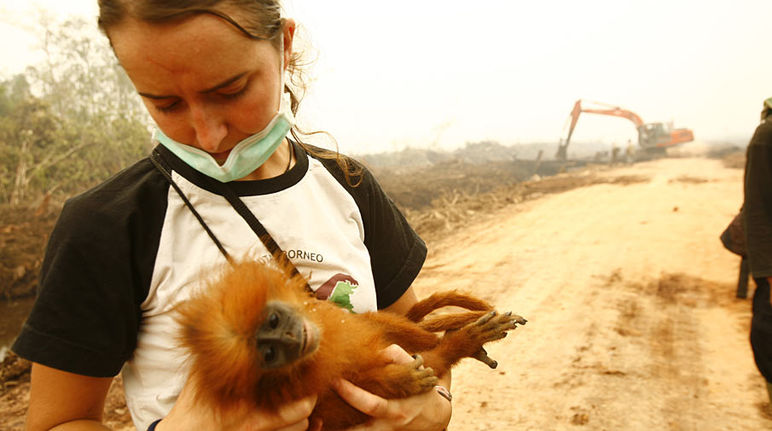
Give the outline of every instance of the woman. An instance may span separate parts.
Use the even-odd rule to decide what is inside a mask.
[[[278,0],[200,0],[174,1],[100,0],[100,26],[156,123],[159,146],[146,158],[90,191],[67,202],[51,237],[41,275],[38,301],[13,349],[33,362],[28,429],[103,429],[100,420],[106,393],[113,376],[122,370],[127,402],[137,429],[175,430],[190,429],[305,430],[316,398],[297,401],[278,412],[254,410],[245,404],[221,418],[193,403],[184,365],[184,353],[175,348],[176,329],[172,309],[201,284],[208,270],[223,265],[230,257],[271,258],[272,241],[260,242],[267,232],[323,300],[337,283],[347,284],[346,297],[338,300],[358,312],[382,309],[403,314],[417,299],[410,285],[425,261],[426,247],[366,170],[349,160],[300,143],[294,128],[287,139],[298,103],[285,84],[284,74],[295,71],[292,49],[295,22],[281,18]],[[404,400],[383,400],[342,380],[335,388],[346,401],[375,418],[361,429],[437,430],[447,426],[451,411],[444,388]],[[400,348],[387,352],[396,361],[411,360]]]

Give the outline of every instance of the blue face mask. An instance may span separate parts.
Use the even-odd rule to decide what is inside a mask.
[[[279,111],[263,130],[244,139],[234,146],[230,152],[225,162],[221,165],[207,152],[195,147],[177,142],[167,136],[157,127],[153,138],[190,166],[200,172],[223,183],[243,178],[257,169],[272,155],[287,135],[294,123],[294,117],[290,108],[289,93],[282,93]]]
[[[200,172],[223,183],[243,178],[256,170],[273,154],[294,125],[295,120],[291,108],[290,94],[284,91],[284,56],[280,54],[280,105],[277,113],[264,129],[248,137],[236,144],[230,152],[225,162],[221,165],[206,151],[172,140],[156,127],[153,138],[190,166]],[[279,52],[283,53],[283,38],[280,42]]]

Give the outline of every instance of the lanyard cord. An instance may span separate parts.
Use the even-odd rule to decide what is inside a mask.
[[[230,187],[226,184],[222,182],[221,192],[231,205],[247,223],[260,240],[273,256],[278,261],[288,270],[291,276],[301,276],[295,265],[289,259],[264,226]],[[310,291],[312,290],[306,281],[306,289]]]
[[[214,234],[180,188],[173,180],[170,173],[161,163],[161,155],[155,150],[151,153],[150,160],[175,190],[180,197],[195,217],[223,255],[229,263],[233,263],[232,259],[216,236]]]
[[[314,292],[313,291],[305,278],[299,272],[296,267],[262,224],[232,189],[225,183],[220,183],[220,192],[237,212],[247,223],[260,240],[276,260],[280,263],[281,267],[286,268],[291,276],[297,276],[303,278],[305,282],[305,289],[310,292]],[[179,187],[173,180],[170,173],[162,164],[162,157],[158,151],[154,150],[151,154],[150,160],[175,190],[185,204],[190,210],[212,240],[229,263],[234,264],[233,260],[197,211],[193,206]]]

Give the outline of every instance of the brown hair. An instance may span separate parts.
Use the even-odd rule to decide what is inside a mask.
[[[166,22],[198,14],[209,14],[214,15],[228,22],[250,38],[256,40],[266,40],[271,42],[277,50],[284,25],[284,21],[281,16],[281,4],[279,0],[98,0],[99,9],[98,26],[109,39],[109,29],[129,17],[145,22],[154,23]],[[300,135],[326,134],[332,138],[330,134],[322,131],[306,132],[301,130],[295,125],[291,131],[293,138],[308,152],[323,158],[335,160],[343,171],[349,184],[355,186],[362,182],[362,167],[336,151],[317,151],[301,141]],[[297,94],[306,92],[306,85],[300,53],[294,51],[287,65],[290,76],[289,82],[285,84],[285,90],[291,94],[291,109],[293,114],[297,114],[301,99]],[[355,182],[351,177],[359,177]]]

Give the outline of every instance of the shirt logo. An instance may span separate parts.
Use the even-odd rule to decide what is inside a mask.
[[[353,312],[353,306],[351,303],[350,298],[359,284],[354,278],[349,275],[338,273],[325,282],[316,290],[315,295],[317,299],[328,300],[345,309]]]

